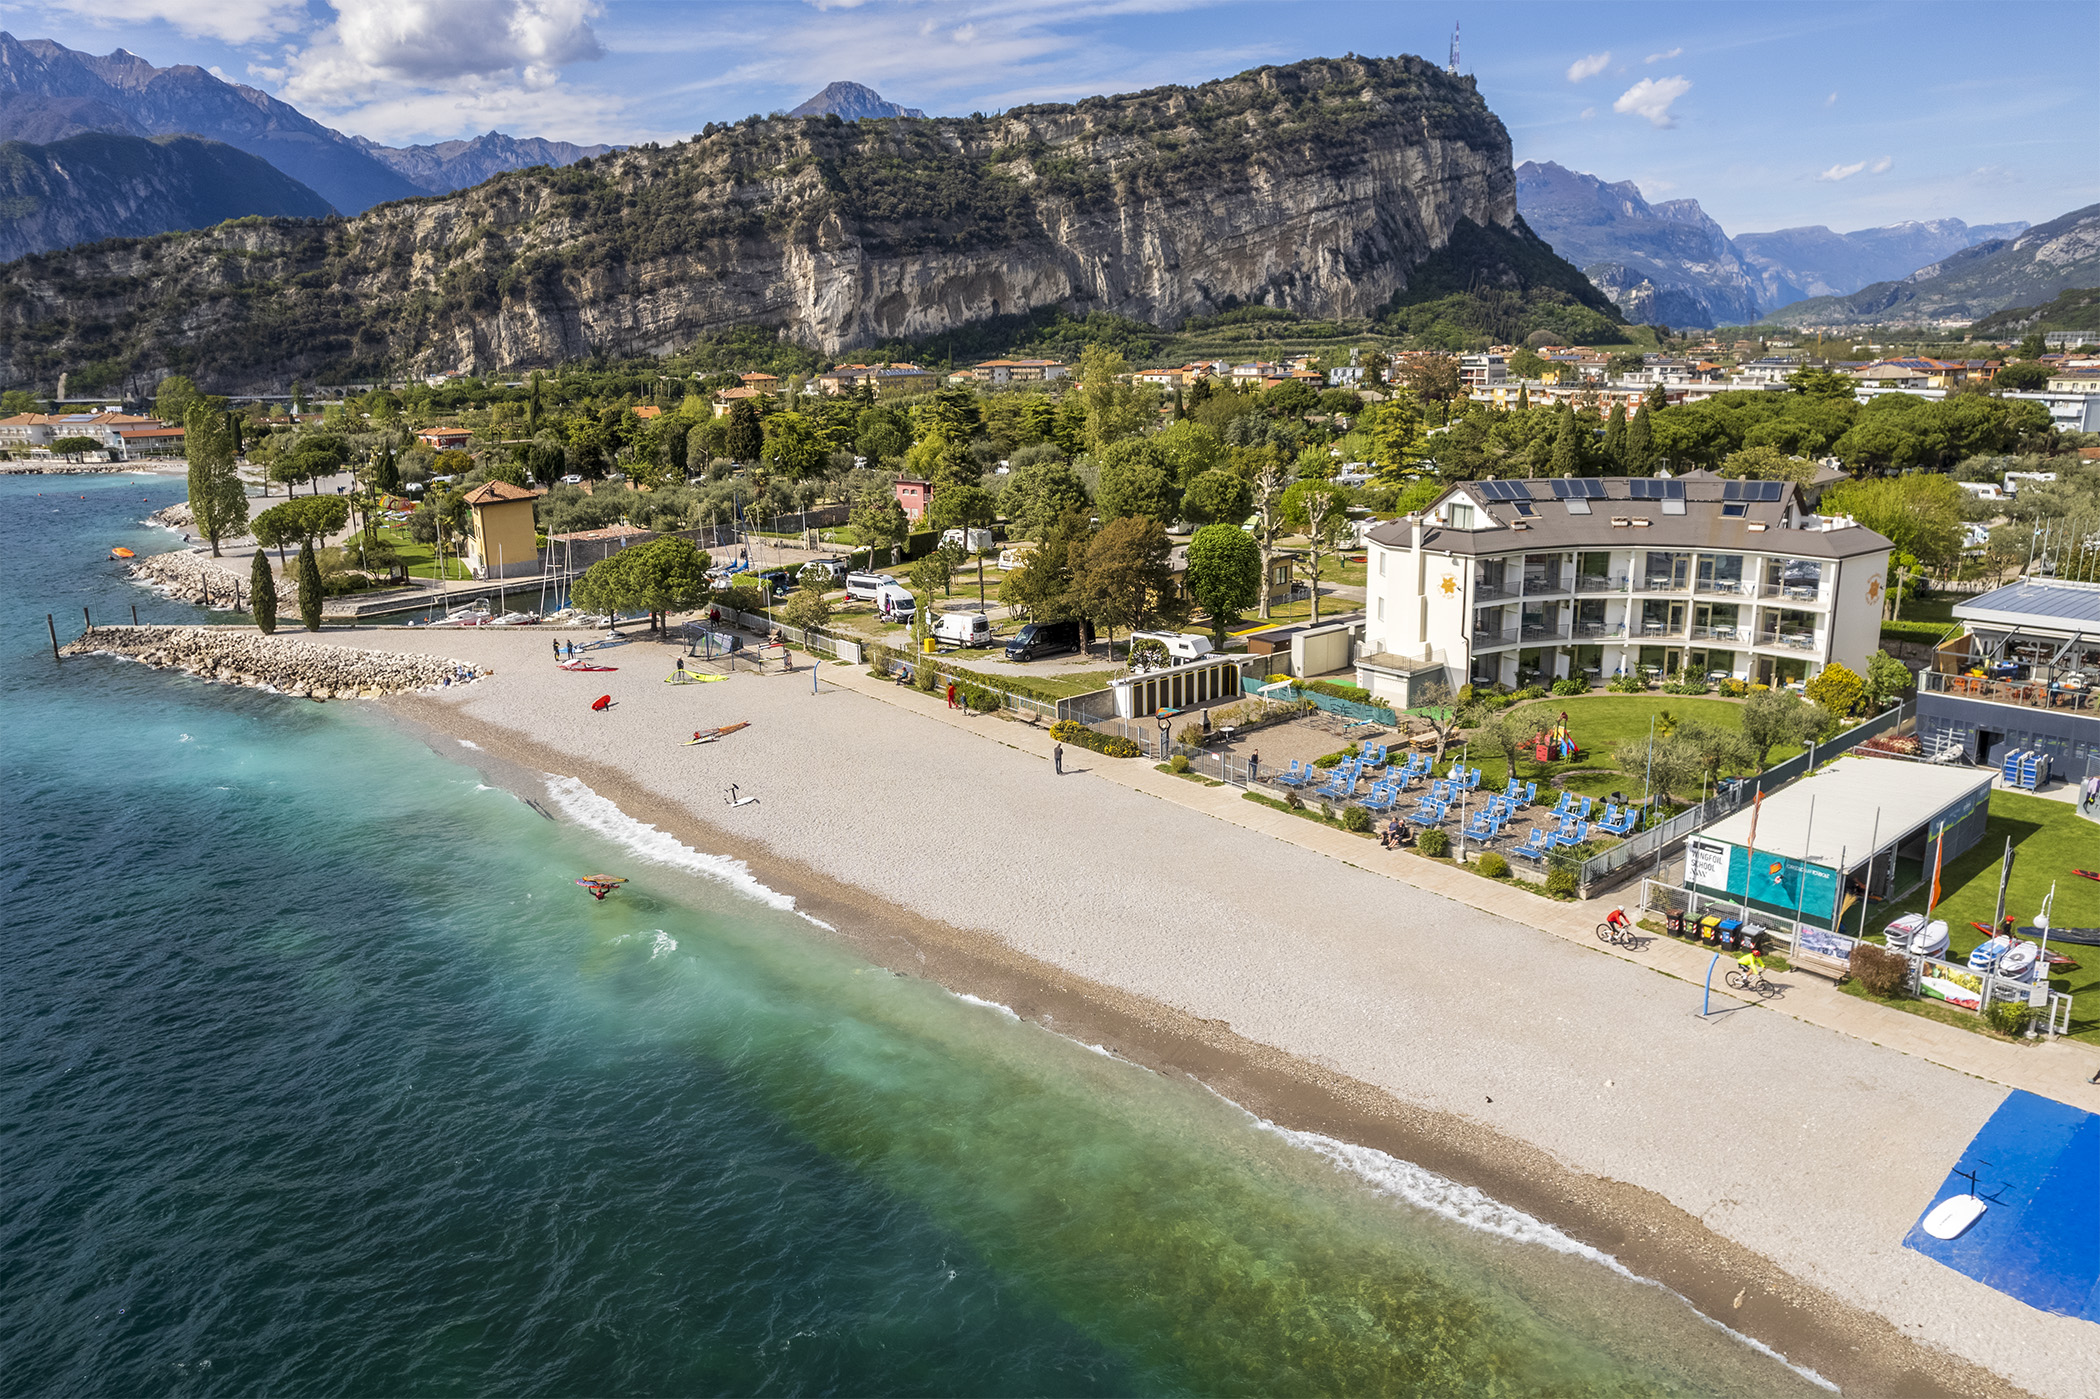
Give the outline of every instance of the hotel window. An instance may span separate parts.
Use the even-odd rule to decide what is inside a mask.
[[[1459,530],[1470,530],[1474,528],[1474,508],[1469,504],[1454,503],[1448,509],[1450,527]]]
[[[1379,575],[1384,578],[1386,569],[1386,555],[1384,551],[1380,551],[1378,555],[1378,561]]]
[[[1384,600],[1382,596],[1377,599],[1376,610],[1377,620],[1383,622]]]

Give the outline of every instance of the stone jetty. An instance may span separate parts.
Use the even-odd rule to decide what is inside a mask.
[[[209,554],[182,550],[139,558],[127,567],[129,577],[173,599],[225,609],[244,608],[249,594],[249,569],[247,560],[213,559]],[[289,577],[280,583],[279,594],[296,598],[296,584]]]
[[[315,700],[373,698],[470,682],[489,671],[449,658],[321,644],[290,636],[267,637],[244,629],[179,626],[97,626],[62,648],[65,655],[110,654],[224,683],[267,687],[292,696]]]

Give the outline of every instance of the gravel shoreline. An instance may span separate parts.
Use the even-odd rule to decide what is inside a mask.
[[[2034,1311],[1900,1246],[1900,1239],[2004,1090],[1904,1055],[1755,1009],[1701,1024],[1684,985],[1382,876],[1086,775],[1112,759],[1068,751],[1065,779],[994,719],[970,733],[830,685],[813,696],[806,656],[794,676],[737,674],[721,685],[664,686],[674,650],[640,638],[600,654],[618,672],[576,675],[554,669],[545,638],[528,631],[415,634],[331,629],[325,637],[467,658],[491,679],[387,704],[391,712],[446,735],[439,752],[505,768],[526,794],[545,799],[544,773],[572,776],[693,847],[738,858],[879,962],[989,1000],[1162,1072],[1186,1073],[1272,1121],[1380,1149],[1486,1191],[1677,1291],[1706,1313],[1858,1393],[2090,1394],[2091,1325]],[[719,745],[680,746],[690,729],[743,718],[752,727]],[[762,804],[726,811],[718,794],[735,781]],[[615,707],[595,714],[589,700],[609,691]],[[300,632],[280,644],[326,645]]]

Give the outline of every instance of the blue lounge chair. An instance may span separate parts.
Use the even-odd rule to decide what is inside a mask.
[[[1272,780],[1280,784],[1294,787],[1301,786],[1318,774],[1316,770],[1297,760],[1292,760],[1287,771],[1274,776]]]
[[[1521,806],[1528,806],[1535,803],[1537,792],[1537,784],[1535,780],[1526,783]]]
[[[1549,847],[1549,840],[1542,828],[1534,827],[1524,842],[1509,849],[1508,854],[1536,861],[1543,861]]]
[[[1516,777],[1511,777],[1507,781],[1503,794],[1504,797],[1513,802],[1521,795],[1521,785]]]
[[[1578,822],[1570,829],[1565,828],[1555,833],[1549,840],[1550,845],[1577,845],[1588,839],[1588,823]]]
[[[1579,804],[1574,812],[1577,821],[1587,821],[1591,813],[1595,799],[1588,796],[1582,796],[1579,800]]]
[[[1466,834],[1468,838],[1478,841],[1489,841],[1500,836],[1503,823],[1488,811],[1482,811],[1474,816],[1466,825]]]

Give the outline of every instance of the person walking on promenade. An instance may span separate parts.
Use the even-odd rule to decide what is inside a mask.
[[[1062,760],[1064,751],[1062,744],[1058,743],[1053,745],[1053,766],[1055,775],[1062,775]]]
[[[946,688],[947,707],[952,711],[956,706],[956,697],[957,693],[955,684],[951,681]]]

